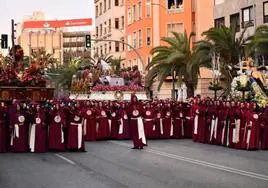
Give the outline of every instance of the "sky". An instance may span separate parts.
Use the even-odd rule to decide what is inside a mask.
[[[31,15],[35,10],[41,11],[45,13],[46,20],[57,19],[64,19],[87,18],[94,18],[94,0],[11,0],[13,1],[7,0],[0,0],[0,34],[10,34],[11,26],[11,19],[13,19],[17,22],[21,22],[24,16]]]

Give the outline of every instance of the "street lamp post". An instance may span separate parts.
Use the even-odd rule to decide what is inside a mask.
[[[139,52],[131,45],[125,42],[120,40],[108,39],[91,39],[92,41],[99,42],[105,41],[110,42],[118,42],[123,44],[129,47],[136,53],[140,60],[141,61],[143,70],[144,70],[144,62]]]
[[[142,57],[139,52],[138,52],[136,48],[135,48],[131,45],[126,42],[121,40],[107,39],[91,39],[92,41],[99,42],[105,41],[110,42],[117,42],[122,43],[122,44],[127,46],[133,50],[137,55],[142,65],[142,69],[144,72],[145,68],[144,65],[145,67],[145,65]],[[119,29],[111,27],[109,27],[110,26],[106,24],[104,27],[108,27],[111,28],[112,30],[112,28],[119,31],[123,34],[123,38],[125,38],[125,35],[123,31]]]

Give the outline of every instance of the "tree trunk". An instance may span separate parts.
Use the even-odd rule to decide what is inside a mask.
[[[185,78],[184,82],[187,88],[187,98],[192,97],[194,97],[194,92],[195,90],[193,85],[190,81],[189,83]]]
[[[172,73],[172,91],[171,96],[172,94],[171,98],[172,96],[172,100],[175,100],[175,72],[173,68]]]
[[[187,98],[192,97],[194,97],[194,88],[191,84],[187,85],[186,83],[187,89]]]

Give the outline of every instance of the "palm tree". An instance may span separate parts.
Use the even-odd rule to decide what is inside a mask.
[[[267,55],[268,53],[268,26],[266,25],[260,25],[256,30],[255,34],[247,39],[248,42],[249,40],[249,44],[247,45],[247,49],[246,51],[249,56],[253,56],[257,57],[261,55]]]
[[[38,66],[44,67],[48,65],[49,64],[53,64],[58,62],[54,57],[53,59],[53,54],[47,53],[45,49],[44,48],[40,48],[37,50],[32,52],[31,55],[31,61],[35,62],[36,63],[40,65]]]
[[[212,54],[216,54],[220,57],[221,67],[221,72],[225,77],[227,89],[228,94],[231,88],[231,84],[233,77],[237,74],[233,66],[239,63],[240,58],[245,57],[245,53],[246,39],[244,38],[247,27],[242,31],[239,37],[236,37],[236,27],[231,27],[229,28],[225,26],[221,26],[217,28],[212,28],[202,34],[206,38],[196,43],[195,48],[195,53],[198,54],[199,58],[205,61],[211,61]]]
[[[175,99],[175,80],[177,79],[178,84],[184,82],[187,87],[187,96],[190,97],[194,95],[194,89],[196,88],[198,79],[199,71],[200,66],[207,66],[207,62],[203,63],[204,62],[198,60],[198,54],[193,53],[191,49],[191,40],[195,33],[191,33],[188,38],[186,31],[182,34],[174,32],[172,31],[173,37],[165,37],[160,40],[164,41],[169,45],[163,45],[153,48],[151,52],[153,56],[153,59],[147,67],[148,73],[146,77],[146,86],[149,87],[156,81],[156,77],[159,80],[158,91],[168,76],[172,75],[172,98]]]
[[[112,58],[110,61],[110,65],[114,74],[119,75],[120,74],[121,62],[125,60],[126,59],[122,59],[121,56],[118,58]]]

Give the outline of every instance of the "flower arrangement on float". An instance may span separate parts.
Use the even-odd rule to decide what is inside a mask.
[[[24,70],[25,71],[20,71],[16,72],[12,67],[13,66],[9,65],[5,68],[2,67],[0,71],[0,86],[9,86],[28,87],[45,87],[46,85],[46,80],[45,78],[38,67],[37,68],[35,64],[32,64],[29,68]]]
[[[136,91],[136,92],[140,91],[144,91],[144,88],[133,84],[134,85],[122,86],[117,86],[101,85],[97,85],[92,88],[92,91]]]

